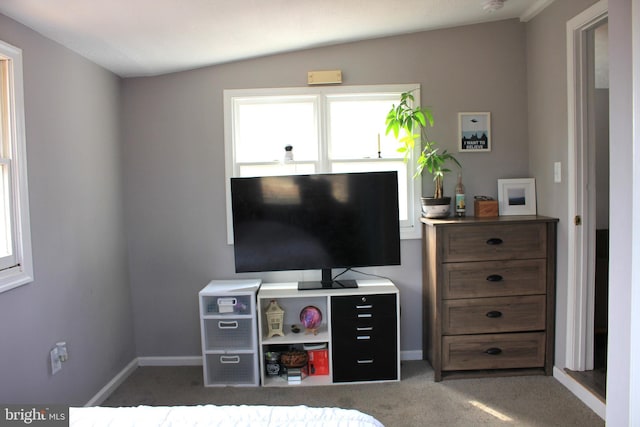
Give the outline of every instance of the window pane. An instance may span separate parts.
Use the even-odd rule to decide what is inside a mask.
[[[374,95],[369,97],[330,97],[328,101],[329,117],[329,131],[330,159],[349,159],[378,158],[378,150],[382,158],[400,158],[403,156],[397,152],[398,144],[391,134],[385,136],[385,119],[393,104],[397,104],[400,96],[390,95]]]
[[[10,197],[10,184],[9,164],[4,163],[0,165],[0,258],[12,255],[13,253],[13,245],[11,220]]]
[[[408,220],[408,184],[407,165],[401,160],[398,161],[342,162],[334,162],[332,166],[332,172],[340,173],[343,172],[357,172],[380,171],[398,171],[399,217],[400,221],[404,221]]]
[[[235,150],[236,162],[254,162],[277,161],[283,160],[285,152],[285,146],[289,145],[293,147],[294,160],[313,161],[318,160],[318,142],[314,99],[293,100],[274,97],[248,101],[240,100],[237,104],[237,117],[235,121]]]
[[[10,158],[10,153],[9,144],[10,140],[9,127],[9,97],[6,91],[7,88],[5,84],[8,78],[8,69],[9,61],[5,60],[0,60],[0,157],[5,158]]]
[[[401,93],[411,90],[418,99],[420,95],[417,85],[378,85],[374,86],[291,88],[225,90],[225,151],[228,177],[266,176],[300,174],[378,171],[396,170],[399,177],[399,215],[402,238],[420,238],[420,227],[418,223],[420,208],[419,200],[421,181],[413,179],[415,161],[404,162],[404,154],[397,151],[399,145],[392,135],[385,135],[385,119],[392,106],[399,104]],[[288,144],[292,146],[293,160],[285,159],[285,148]],[[227,229],[229,243],[233,240],[231,227]],[[417,148],[411,155],[412,159],[416,154]]]
[[[239,165],[239,176],[242,177],[266,176],[285,175],[312,174],[316,172],[315,163],[273,163],[275,164],[245,165]]]

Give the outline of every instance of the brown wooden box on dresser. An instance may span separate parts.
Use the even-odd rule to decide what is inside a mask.
[[[491,218],[457,218],[435,219],[422,218],[423,228],[423,356],[433,366],[435,382],[450,377],[517,375],[537,373],[551,375],[553,370],[555,303],[556,230],[557,219],[539,216],[503,216]]]

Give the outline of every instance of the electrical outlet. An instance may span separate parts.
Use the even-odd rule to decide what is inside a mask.
[[[62,363],[59,356],[58,350],[57,346],[50,351],[50,354],[51,372],[53,376],[55,374],[62,369]]]

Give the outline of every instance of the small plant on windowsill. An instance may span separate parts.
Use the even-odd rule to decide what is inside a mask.
[[[440,151],[436,142],[429,140],[426,134],[427,125],[432,127],[434,122],[432,113],[429,109],[418,106],[412,107],[415,98],[410,90],[401,94],[400,104],[393,105],[386,118],[386,134],[393,132],[395,139],[399,142],[400,146],[397,151],[404,154],[405,163],[410,157],[417,140],[421,141],[422,149],[417,161],[415,178],[421,175],[425,170],[432,175],[435,186],[435,192],[433,198],[422,197],[422,205],[425,216],[435,218],[449,216],[451,197],[444,197],[443,190],[443,183],[445,174],[451,171],[447,166],[447,162],[452,162],[461,168],[459,161],[450,153],[445,150]]]

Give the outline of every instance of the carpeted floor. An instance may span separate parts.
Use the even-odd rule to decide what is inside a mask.
[[[246,387],[203,387],[201,367],[140,367],[104,402],[102,406],[229,404],[331,406],[356,409],[374,416],[387,427],[464,426],[603,426],[605,422],[552,377],[538,376],[447,380],[435,384],[431,367],[425,361],[407,361],[402,363],[402,378],[401,382],[312,387],[298,386],[280,388]]]

